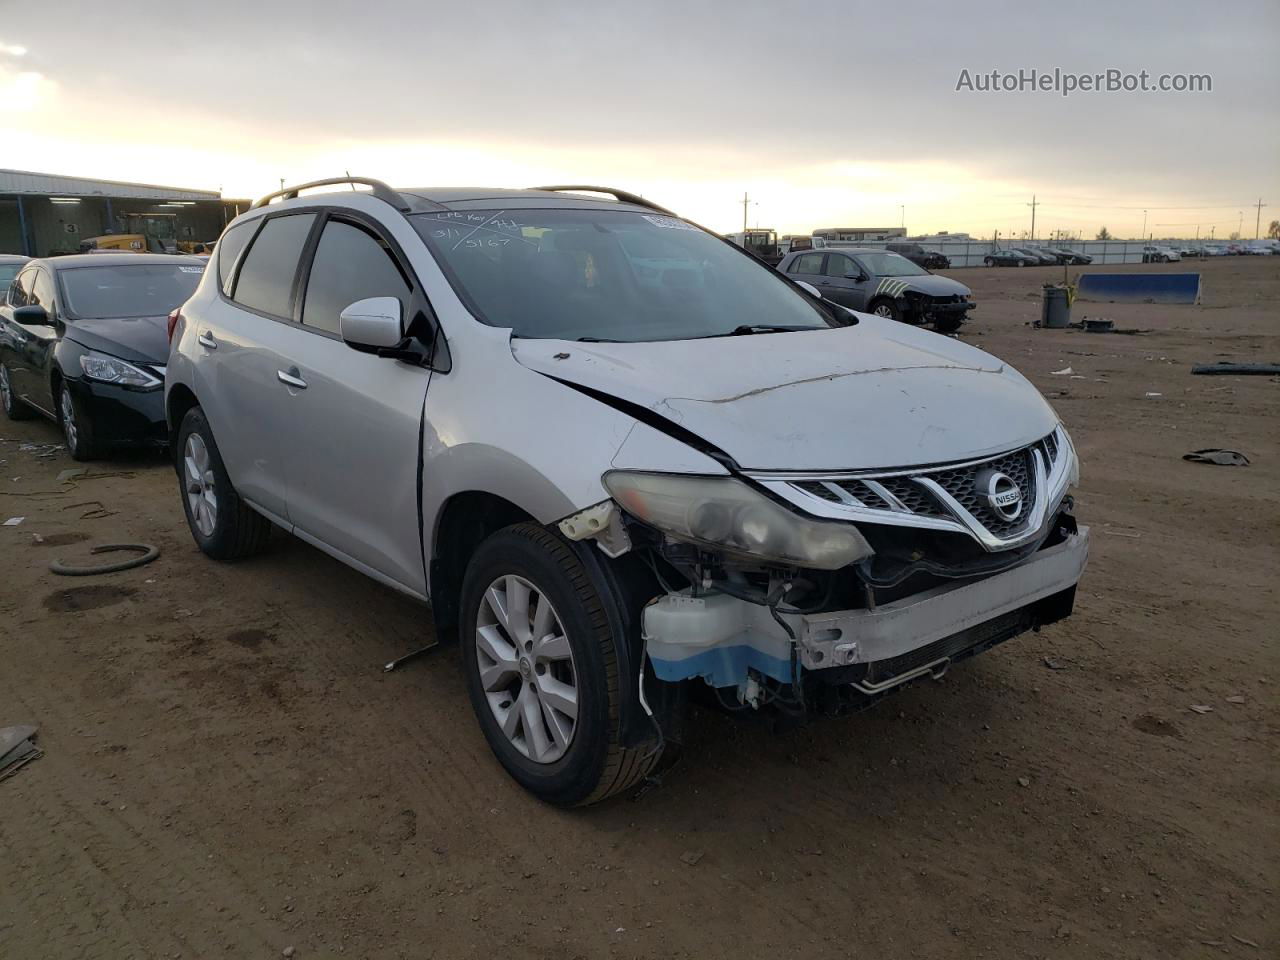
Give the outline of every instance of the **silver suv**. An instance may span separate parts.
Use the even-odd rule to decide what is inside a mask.
[[[185,510],[194,539],[208,556],[231,562],[263,549],[275,524],[375,579],[430,604],[439,635],[458,635],[474,712],[495,755],[520,784],[555,804],[588,804],[641,782],[679,740],[685,696],[694,688],[728,710],[835,711],[860,704],[1027,630],[1068,616],[1087,555],[1088,532],[1071,515],[1077,459],[1066,432],[1039,392],[1006,364],[961,342],[834,305],[719,237],[627,192],[573,186],[522,190],[394,190],[379,181],[355,180],[371,189],[299,195],[347,179],[309,184],[267,196],[229,226],[195,295],[171,317],[166,409]]]

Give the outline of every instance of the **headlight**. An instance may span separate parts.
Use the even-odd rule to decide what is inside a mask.
[[[81,355],[80,364],[86,378],[106,383],[146,388],[160,385],[161,381],[153,373],[122,360],[95,352],[88,352]]]
[[[1079,482],[1079,460],[1075,450],[1074,445],[1065,427],[1060,424],[1060,428],[1062,435],[1065,440],[1065,452],[1068,457],[1068,480],[1067,487],[1070,489],[1078,486]]]
[[[856,528],[849,524],[815,521],[793,513],[740,481],[725,477],[708,477],[615,471],[604,474],[603,483],[618,504],[628,513],[677,539],[703,544],[711,548],[789,565],[828,570],[838,569],[872,554],[871,548]]]

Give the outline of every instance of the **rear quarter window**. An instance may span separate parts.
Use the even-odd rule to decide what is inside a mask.
[[[282,215],[268,219],[256,236],[245,257],[236,279],[232,298],[247,307],[277,317],[292,318],[292,292],[301,254],[315,219],[315,213]]]
[[[224,293],[229,292],[230,275],[236,261],[258,224],[256,220],[234,225],[225,232],[216,244],[216,253],[219,284]]]

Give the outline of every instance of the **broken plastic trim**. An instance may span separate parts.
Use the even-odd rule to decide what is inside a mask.
[[[571,541],[594,539],[603,553],[614,559],[630,551],[632,544],[623,522],[622,512],[612,500],[605,500],[562,519],[556,526]]]

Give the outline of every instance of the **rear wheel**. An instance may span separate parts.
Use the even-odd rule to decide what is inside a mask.
[[[34,411],[14,394],[8,368],[0,362],[0,402],[8,419],[16,421],[29,419],[34,415]]]
[[[193,538],[202,551],[217,560],[230,562],[257,554],[267,545],[272,524],[246,504],[235,491],[220,456],[210,428],[200,408],[194,407],[186,413],[179,430],[177,444],[179,483],[184,509]]]
[[[620,684],[635,682],[620,672],[616,649],[621,640],[613,635],[605,604],[577,557],[565,542],[537,524],[522,523],[497,532],[483,542],[470,561],[462,586],[462,661],[472,705],[489,746],[509,774],[526,789],[545,801],[565,806],[595,803],[636,784],[655,766],[659,754],[652,743],[624,749],[619,742]]]
[[[76,461],[87,461],[95,459],[99,456],[99,451],[94,439],[92,424],[85,411],[83,403],[75,399],[67,382],[63,380],[60,385],[59,394],[59,420],[62,427],[68,451]]]

